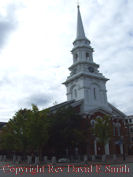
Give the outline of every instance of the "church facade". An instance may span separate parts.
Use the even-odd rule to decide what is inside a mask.
[[[88,129],[89,138],[88,145],[88,151],[89,155],[95,155],[95,156],[103,154],[110,155],[122,155],[128,152],[128,146],[127,148],[128,141],[128,131],[125,125],[125,121],[126,115],[108,102],[107,96],[106,83],[109,79],[106,78],[103,74],[99,72],[99,65],[94,62],[93,57],[93,53],[94,51],[90,44],[90,42],[85,35],[84,29],[83,25],[79,6],[78,5],[77,26],[77,33],[76,38],[73,43],[72,54],[73,62],[71,66],[69,67],[70,73],[66,80],[63,84],[66,86],[67,92],[67,101],[51,108],[53,111],[63,106],[71,105],[72,107],[76,107],[79,111],[83,118],[88,120],[89,127],[92,127],[95,123],[96,119],[102,118],[103,116],[108,115],[111,119],[112,124],[113,128],[112,136],[112,140],[107,143],[103,148],[97,140],[97,138],[92,135]]]
[[[77,35],[75,40],[73,43],[73,47],[72,51],[73,63],[69,68],[70,72],[70,77],[69,75],[64,83],[66,87],[67,91],[67,101],[73,101],[80,105],[80,112],[84,118],[88,119],[88,124],[92,125],[96,119],[108,114],[111,118],[113,126],[113,137],[112,142],[109,142],[104,149],[100,146],[96,139],[92,138],[89,144],[90,149],[89,152],[91,155],[95,155],[103,153],[102,151],[105,151],[105,154],[109,155],[112,154],[122,154],[128,150],[126,146],[128,138],[127,136],[127,129],[125,126],[125,121],[126,115],[109,103],[107,97],[106,83],[108,80],[103,74],[99,72],[99,65],[94,62],[93,57],[93,49],[90,45],[90,42],[85,35],[84,29],[80,12],[80,9],[78,5],[77,26]]]

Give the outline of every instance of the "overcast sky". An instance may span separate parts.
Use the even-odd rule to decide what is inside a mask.
[[[73,46],[72,43],[76,37],[77,7],[76,0],[0,0],[0,121],[8,121],[15,113],[19,108],[30,108],[32,103],[36,104],[40,109],[52,106],[54,102],[60,103],[66,100],[66,88],[62,84],[66,79],[69,74],[68,68],[72,63],[72,57],[70,52]],[[80,3],[80,9],[85,30],[86,35],[91,42],[91,45],[94,49],[94,61],[98,64],[100,64],[100,70],[106,77],[110,79],[107,84],[108,101],[128,115],[133,114],[133,0],[82,0]]]

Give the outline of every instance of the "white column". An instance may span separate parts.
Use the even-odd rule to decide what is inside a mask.
[[[120,144],[120,153],[123,154],[123,144]]]
[[[46,156],[44,156],[44,163],[47,163],[48,161],[48,157]]]
[[[94,152],[96,156],[97,154],[97,143],[95,139],[94,141]]]
[[[110,155],[109,148],[109,144],[108,142],[105,146],[105,153],[106,155]]]
[[[35,163],[34,164],[38,165],[39,163],[39,157],[37,156],[35,156]]]
[[[53,165],[55,162],[56,164],[56,157],[54,155],[51,160]]]

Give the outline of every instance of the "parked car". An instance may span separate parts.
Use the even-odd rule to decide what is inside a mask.
[[[67,158],[61,158],[57,160],[59,161],[57,162],[62,163],[67,163],[71,161]]]

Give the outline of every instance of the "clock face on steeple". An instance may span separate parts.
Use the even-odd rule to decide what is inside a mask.
[[[90,67],[88,68],[89,72],[93,73],[94,72],[94,68],[92,67]]]

